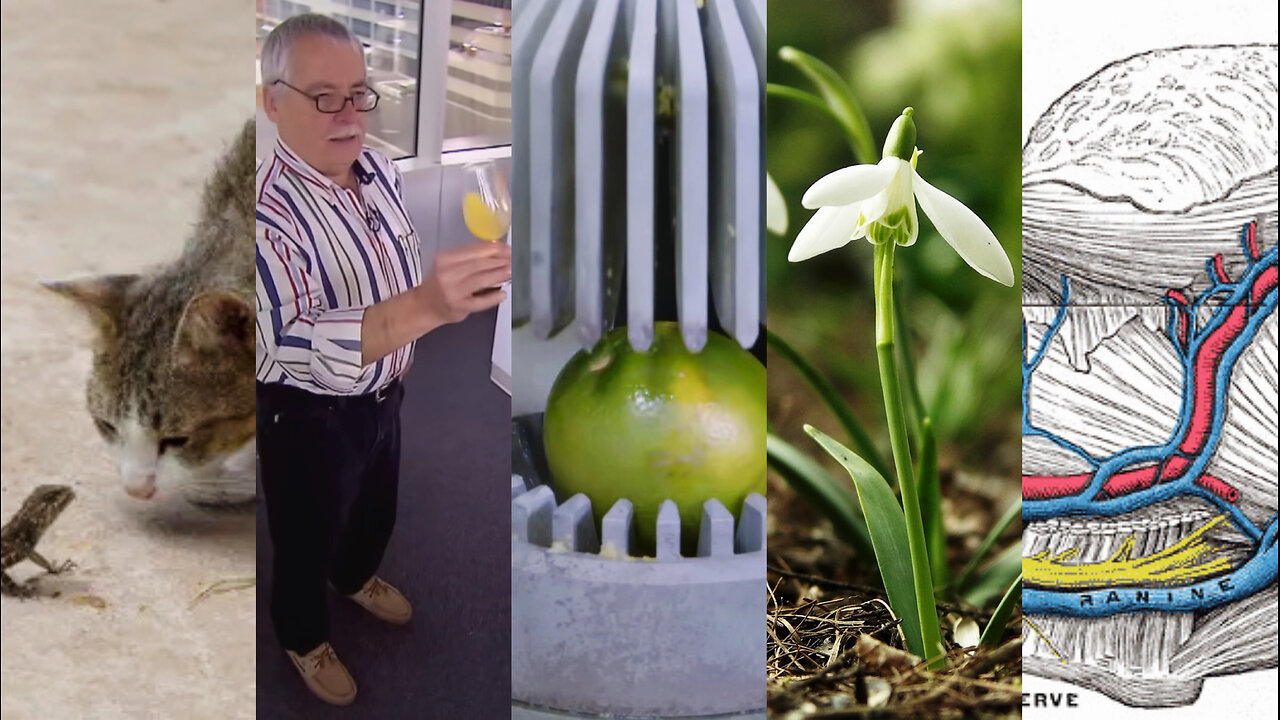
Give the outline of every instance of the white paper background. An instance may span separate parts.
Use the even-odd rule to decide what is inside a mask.
[[[1070,2],[1023,2],[1023,23],[1022,124],[1024,141],[1034,121],[1058,96],[1108,63],[1148,50],[1194,44],[1277,43],[1277,5],[1263,0],[1153,2],[1149,0],[1074,0]]]
[[[1037,118],[1057,97],[1110,62],[1152,49],[1194,44],[1277,43],[1277,4],[1263,0],[1219,2],[1163,2],[1124,0],[1074,0],[1070,2],[1045,1],[1023,2],[1023,141]],[[1129,708],[1100,694],[1071,685],[1024,675],[1024,692],[1078,693],[1078,707],[1071,709],[1023,708],[1024,718],[1070,717],[1106,720],[1113,718],[1193,718],[1197,720],[1245,720],[1277,717],[1277,670],[1271,670],[1240,675],[1207,679],[1199,703],[1185,708],[1150,710]]]

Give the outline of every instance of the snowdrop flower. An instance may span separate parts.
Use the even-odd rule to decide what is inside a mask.
[[[768,174],[766,174],[766,226],[769,232],[779,236],[785,235],[789,224],[788,213],[784,198],[776,184]]]
[[[1014,278],[1011,263],[990,229],[970,210],[957,200],[926,182],[914,169],[920,151],[915,148],[916,133],[912,108],[906,108],[890,129],[883,151],[883,158],[877,165],[861,164],[835,171],[816,181],[803,196],[802,206],[818,210],[800,232],[788,256],[789,261],[798,262],[846,245],[852,240],[865,237],[874,244],[893,242],[903,246],[912,245],[918,237],[917,201],[945,241],[976,271],[1007,286],[1013,286]]]

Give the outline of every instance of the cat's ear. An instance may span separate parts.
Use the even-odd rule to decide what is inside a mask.
[[[178,324],[172,347],[175,360],[180,363],[197,362],[211,354],[225,354],[229,352],[248,350],[253,351],[255,340],[255,321],[253,308],[238,295],[223,291],[209,291],[201,294],[189,301]]]
[[[86,312],[99,331],[101,338],[107,338],[116,334],[121,326],[126,306],[126,297],[129,290],[138,280],[139,276],[135,274],[124,274],[120,275],[106,275],[74,280],[42,283],[43,287],[71,300]]]

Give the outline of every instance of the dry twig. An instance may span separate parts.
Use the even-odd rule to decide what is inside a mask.
[[[783,719],[889,717],[985,718],[1012,717],[1020,711],[1020,640],[1014,640],[993,651],[972,656],[958,648],[952,649],[946,671],[930,671],[921,664],[890,663],[873,669],[856,650],[860,639],[867,636],[898,649],[903,645],[897,621],[883,601],[877,598],[838,597],[821,601],[805,598],[793,603],[779,600],[775,587],[771,587],[767,621],[769,684],[769,708],[772,716]],[[887,681],[892,689],[887,698],[882,693],[868,693],[869,686]]]

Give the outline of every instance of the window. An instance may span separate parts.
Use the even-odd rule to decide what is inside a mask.
[[[510,144],[511,138],[511,0],[452,0],[447,72],[445,86],[444,150],[456,150]]]
[[[347,26],[364,44],[370,85],[381,97],[378,108],[368,115],[368,142],[394,159],[414,157],[438,158],[441,152],[507,145],[511,139],[511,0],[313,0],[307,4],[285,0],[260,0],[257,5],[258,49],[270,31],[287,17],[305,12],[325,13]],[[447,20],[449,27],[447,46],[443,26]],[[430,89],[420,98],[419,86]],[[434,29],[423,33],[424,22]],[[419,123],[420,111],[428,120]]]

